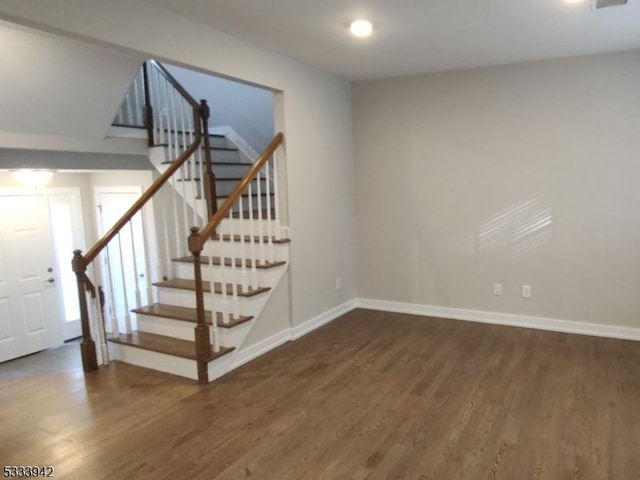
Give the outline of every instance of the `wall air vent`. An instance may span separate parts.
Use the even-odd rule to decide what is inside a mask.
[[[626,5],[628,2],[628,0],[593,0],[593,9],[595,10],[600,9],[617,6]]]

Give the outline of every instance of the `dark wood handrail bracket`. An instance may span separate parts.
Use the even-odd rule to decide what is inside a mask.
[[[251,168],[245,175],[225,201],[210,219],[207,225],[200,230],[198,239],[199,243],[198,248],[202,250],[207,239],[214,235],[217,227],[227,215],[234,204],[247,189],[251,182],[256,178],[258,173],[281,144],[283,143],[284,137],[282,133],[278,133],[261,154]]]

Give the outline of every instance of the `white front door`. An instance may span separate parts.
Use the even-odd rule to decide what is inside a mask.
[[[62,345],[60,306],[55,284],[57,277],[54,247],[52,239],[47,195],[2,195],[0,199],[0,362],[57,346]]]

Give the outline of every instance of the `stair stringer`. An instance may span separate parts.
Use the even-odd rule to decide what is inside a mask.
[[[237,362],[237,357],[242,353],[246,346],[246,341],[255,324],[260,321],[261,315],[269,304],[273,297],[274,292],[284,277],[290,265],[287,263],[284,268],[279,268],[279,274],[273,284],[268,285],[271,289],[264,295],[268,295],[265,302],[261,306],[260,311],[252,320],[244,324],[233,327],[229,333],[234,338],[229,338],[222,343],[226,346],[231,346],[235,347],[234,351],[209,363],[208,367],[209,379],[210,382],[228,373],[242,364]],[[227,341],[233,342],[227,345]],[[224,329],[218,328],[219,332]]]

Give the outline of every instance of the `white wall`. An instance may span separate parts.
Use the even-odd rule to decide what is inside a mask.
[[[257,152],[262,152],[274,136],[274,95],[271,91],[195,71],[169,65],[165,66],[196,100],[206,99],[211,109],[211,116],[209,122],[210,127],[230,126]]]
[[[640,55],[640,51],[360,83],[353,88],[357,179],[357,279],[358,297],[627,326],[640,326]],[[532,285],[532,299],[520,298],[522,284]],[[503,283],[503,296],[493,296],[493,282]]]
[[[294,324],[301,323],[354,297],[352,220],[353,216],[352,182],[353,174],[351,122],[351,87],[349,82],[149,5],[125,0],[73,2],[73,8],[64,0],[33,0],[28,2],[4,1],[0,3],[0,17],[46,28],[141,52],[149,56],[244,80],[283,92],[283,110],[276,115],[284,121],[275,128],[282,129],[286,136],[289,213],[292,241],[291,248],[292,320]],[[341,292],[335,289],[335,277],[344,279]]]

